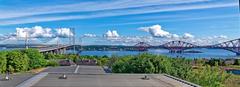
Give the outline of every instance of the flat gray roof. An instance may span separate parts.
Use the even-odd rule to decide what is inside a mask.
[[[32,86],[33,87],[190,87],[190,86],[165,76],[161,74],[119,74],[105,73],[102,67],[98,66],[86,66],[82,65],[77,67],[75,66],[67,67],[55,67],[55,69],[48,68],[50,69],[45,71],[45,72],[50,71],[48,75]],[[61,77],[64,72],[67,76],[69,78],[65,79],[59,79],[60,75]],[[147,80],[141,79],[146,75],[151,79]],[[66,74],[64,70],[68,68],[70,69]],[[74,71],[72,68],[74,67],[75,69]],[[58,71],[57,73],[55,72]]]
[[[105,73],[104,69],[102,67],[98,66],[86,66],[82,65],[80,66],[67,66],[51,67],[36,75],[29,73],[23,73],[12,75],[9,76],[14,79],[12,79],[8,81],[4,81],[0,80],[0,87],[52,87],[189,87],[191,86],[181,82],[162,74],[123,74],[109,73]],[[67,75],[67,79],[59,79],[59,77],[63,75],[61,74],[65,74]],[[151,79],[147,80],[142,79],[145,75],[149,78]],[[2,75],[0,75],[0,79],[1,78],[5,77]]]
[[[58,74],[54,73],[56,74],[48,74],[45,78],[41,79],[38,83],[31,87],[189,87],[188,85],[181,83],[175,80],[174,80],[162,75],[147,75],[150,79],[148,80],[146,80],[140,79],[144,77],[144,74],[114,74],[98,75],[94,75],[70,74],[66,74],[68,78],[66,79],[59,79],[59,75],[60,76],[63,74]]]
[[[9,76],[10,80],[8,81],[3,80],[3,78],[6,76],[2,74],[0,74],[0,87],[15,87],[19,84],[32,77],[34,75],[31,73],[19,73],[17,74],[12,74]]]

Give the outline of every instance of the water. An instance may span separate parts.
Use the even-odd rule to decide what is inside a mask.
[[[232,52],[226,50],[220,49],[209,49],[201,48],[197,49],[191,49],[189,50],[200,51],[203,53],[180,53],[182,54],[176,53],[169,53],[169,51],[165,49],[151,49],[145,52],[158,55],[166,55],[172,57],[177,57],[194,58],[223,58],[223,59],[226,58],[240,58],[240,56],[236,56],[236,54]],[[141,53],[142,53],[144,52],[134,51],[82,51],[82,52],[78,54],[83,55],[90,55],[103,56],[105,55],[110,56],[115,55],[119,56],[130,55],[137,55]],[[10,50],[12,49],[8,49],[2,48],[4,49],[0,49],[1,50]],[[69,53],[74,52],[69,50],[70,51],[66,51]]]
[[[231,73],[236,75],[240,75],[240,70],[227,70],[228,73]]]
[[[151,49],[145,52],[158,55],[166,55],[172,57],[177,57],[194,58],[240,58],[240,56],[236,56],[236,54],[232,52],[226,50],[220,49],[207,49],[201,48],[203,49],[189,49],[191,50],[200,51],[203,53],[180,53],[182,54],[178,53],[169,53],[169,51],[165,49]],[[108,55],[106,56],[116,55],[120,56],[129,55],[136,55],[140,53],[141,53],[143,52],[135,51],[83,51],[79,54],[82,55],[94,55],[101,56]]]

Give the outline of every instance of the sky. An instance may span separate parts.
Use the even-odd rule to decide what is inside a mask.
[[[0,44],[22,43],[24,37],[29,36],[31,43],[38,43],[53,44],[60,40],[61,43],[67,43],[67,37],[76,36],[77,44],[92,45],[101,45],[105,44],[116,45],[133,45],[142,41],[154,45],[159,45],[174,40],[180,40],[200,45],[204,45],[215,44],[234,39],[240,38],[240,23],[239,4],[239,0],[0,0]],[[72,28],[75,32],[71,31]]]

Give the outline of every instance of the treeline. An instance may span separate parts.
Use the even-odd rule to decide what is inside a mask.
[[[202,62],[211,66],[215,66],[216,64],[220,66],[224,66],[235,65],[240,65],[240,59],[210,59],[208,60],[204,62]],[[205,60],[201,60],[199,59],[196,61],[203,61]]]
[[[76,63],[78,59],[79,60],[87,59],[96,60],[97,61],[97,65],[103,66],[104,65],[108,65],[106,64],[110,62],[109,61],[111,58],[107,56],[95,56],[83,55],[79,56],[81,55],[69,54],[46,54],[44,55],[46,59],[51,61],[64,60],[70,60]]]
[[[42,54],[37,51],[39,50],[32,49],[28,49],[26,50],[17,50],[5,51],[1,51],[0,54],[0,73],[4,73],[9,72],[11,73],[16,72],[26,71],[32,69],[43,67],[47,66],[47,60],[45,60],[43,55]]]
[[[191,59],[177,58],[170,58],[166,56],[155,55],[149,54],[139,54],[141,55],[133,56],[126,56],[122,58],[119,58],[116,60],[115,61],[111,67],[113,72],[116,73],[153,73],[157,74],[162,73],[168,74],[182,79],[198,84],[205,87],[220,87],[224,86],[224,82],[229,78],[230,74],[228,74],[223,70],[219,69],[221,68],[217,66],[217,63],[216,66],[211,66],[205,63],[197,67],[199,68],[193,68],[192,65],[193,60]]]
[[[4,51],[0,51],[0,73],[4,73],[8,72],[11,73],[27,71],[33,69],[40,68],[48,66],[58,66],[59,64],[59,60],[68,59],[66,60],[71,60],[75,61],[80,58],[80,56],[71,54],[42,54],[36,49],[26,49],[22,50],[14,50]],[[99,60],[103,60],[103,58],[99,58]],[[86,58],[91,58],[89,57],[88,57]],[[96,58],[95,56],[94,58]],[[101,63],[100,61],[99,63]]]
[[[223,63],[221,59],[212,59],[208,60],[200,59],[196,59],[176,58],[171,58],[166,56],[143,53],[143,54],[136,55],[122,56],[118,56],[112,55],[111,57],[105,56],[87,56],[89,55],[84,56],[68,57],[75,61],[79,59],[92,59],[97,60],[98,64],[98,65],[107,66],[111,69],[113,73],[138,73],[159,74],[166,74],[170,75],[189,81],[200,85],[204,87],[223,87],[225,83],[232,75],[227,73],[222,69],[221,69],[219,65],[228,65],[224,63]],[[193,67],[193,66],[197,66],[198,67]],[[48,54],[51,55],[53,54]]]

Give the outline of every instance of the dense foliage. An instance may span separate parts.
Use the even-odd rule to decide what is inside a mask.
[[[29,59],[27,55],[18,50],[13,50],[15,51],[9,51],[6,56],[7,58],[7,65],[6,63],[7,67],[7,71],[12,72],[17,72],[24,71],[28,70],[29,66]]]
[[[29,62],[29,68],[32,69],[43,67],[47,65],[47,62],[42,54],[37,51],[39,50],[33,49],[27,49],[23,51],[28,57],[30,59]]]
[[[199,64],[202,65],[197,68],[199,69],[193,69],[191,64],[193,60],[181,58],[175,59],[177,58],[171,58],[164,56],[160,56],[148,54],[139,54],[141,55],[130,57],[125,57],[117,59],[115,62],[111,67],[113,72],[118,73],[163,73],[171,75],[182,79],[187,80],[194,83],[199,84],[205,87],[221,87],[225,81],[229,76],[229,74],[226,74],[225,71],[221,71],[221,70],[217,65],[213,67],[208,66],[210,65]]]
[[[1,52],[0,53],[0,73],[4,73],[5,72],[7,68],[6,69],[7,63],[6,54],[8,54],[4,51],[3,51]]]
[[[9,73],[25,71],[32,69],[48,66],[46,65],[54,65],[54,66],[58,64],[53,64],[53,62],[51,61],[47,61],[44,56],[44,55],[38,52],[38,50],[34,49],[27,49],[25,50],[17,50],[1,51],[0,54],[0,73],[2,73],[11,72]],[[55,63],[57,63],[56,61]],[[49,62],[51,63],[48,63]]]
[[[59,63],[55,60],[50,60],[47,62],[47,66],[59,66]]]
[[[240,59],[236,59],[234,65],[240,65]]]

